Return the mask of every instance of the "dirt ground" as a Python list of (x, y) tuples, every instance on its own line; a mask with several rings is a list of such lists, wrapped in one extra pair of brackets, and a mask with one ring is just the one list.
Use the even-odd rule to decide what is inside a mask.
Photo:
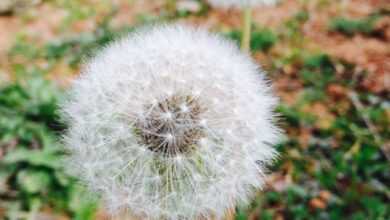
[[(99, 21), (110, 13), (110, 8), (115, 7), (117, 11), (111, 22), (113, 26), (118, 27), (136, 24), (138, 15), (145, 14), (159, 16), (164, 5), (164, 1), (160, 0), (147, 1), (141, 0), (115, 0), (110, 4), (105, 4), (100, 0), (86, 0), (80, 5), (71, 5), (66, 8), (60, 7), (59, 3), (42, 3), (37, 6), (20, 11), (14, 14), (0, 16), (0, 27), (3, 31), (0, 35), (0, 63), (3, 74), (10, 73), (7, 52), (12, 46), (18, 36), (23, 36), (35, 45), (41, 45), (47, 42), (94, 30)], [(377, 93), (389, 90), (390, 86), (390, 20), (388, 16), (380, 22), (377, 28), (383, 32), (383, 38), (370, 38), (360, 35), (348, 37), (335, 33), (329, 33), (327, 29), (329, 20), (336, 15), (354, 18), (358, 18), (366, 16), (379, 8), (389, 8), (390, 3), (385, 0), (344, 0), (339, 3), (322, 5), (315, 1), (305, 5), (305, 9), (310, 13), (310, 17), (303, 27), (305, 43), (302, 49), (311, 51), (316, 50), (321, 50), (346, 61), (357, 64), (360, 68), (369, 70), (369, 74), (364, 80), (363, 86)], [(282, 1), (276, 7), (272, 6), (257, 8), (254, 13), (254, 24), (268, 27), (277, 31), (283, 23), (301, 10), (302, 6), (299, 0)], [(185, 18), (180, 21), (213, 29), (222, 30), (233, 27), (240, 27), (240, 13), (236, 10), (211, 10), (206, 16)], [(79, 7), (87, 12), (92, 5), (100, 6), (94, 9), (95, 14), (85, 19), (69, 19), (71, 7)], [(274, 54), (287, 53), (290, 45), (278, 45)], [(64, 22), (70, 23), (64, 29)]]

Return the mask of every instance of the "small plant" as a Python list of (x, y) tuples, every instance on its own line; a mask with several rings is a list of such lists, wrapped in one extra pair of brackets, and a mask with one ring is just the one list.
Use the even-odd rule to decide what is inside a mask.
[[(275, 33), (274, 33), (269, 29), (264, 28), (262, 29), (256, 29), (251, 33), (251, 37), (250, 48), (253, 51), (262, 51), (267, 52), (276, 43), (278, 39)], [(226, 36), (238, 42), (240, 41), (242, 33), (239, 31), (234, 30), (226, 34)]]
[(335, 67), (329, 56), (325, 54), (320, 54), (316, 55), (307, 56), (304, 60), (303, 67), (299, 73), (305, 85), (309, 86), (313, 86), (319, 89), (324, 89), (330, 82), (334, 81), (335, 73)]
[(0, 209), (6, 209), (5, 213), (0, 213), (0, 219), (22, 219), (33, 218), (42, 209), (53, 208), (53, 217), (57, 209), (61, 209), (77, 220), (92, 219), (96, 208), (96, 203), (79, 197), (82, 192), (81, 187), (75, 183), (75, 179), (64, 174), (61, 162), (64, 152), (62, 147), (58, 142), (57, 133), (63, 129), (63, 125), (58, 122), (56, 113), (57, 107), (57, 101), (60, 96), (60, 90), (50, 82), (41, 77), (42, 73), (37, 70), (27, 79), (25, 70), (18, 70), (26, 75), (19, 75), (26, 80), (0, 86)]
[(331, 20), (330, 26), (330, 30), (340, 32), (346, 35), (351, 36), (355, 34), (361, 33), (362, 34), (371, 34), (374, 32), (375, 24), (379, 17), (377, 16), (368, 16), (370, 17), (355, 20), (342, 17), (338, 17)]

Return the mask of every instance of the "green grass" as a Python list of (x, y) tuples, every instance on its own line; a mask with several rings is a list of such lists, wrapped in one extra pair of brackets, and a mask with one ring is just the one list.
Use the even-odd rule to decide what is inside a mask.
[(95, 202), (82, 196), (84, 191), (74, 178), (65, 174), (61, 162), (64, 151), (59, 141), (58, 134), (65, 128), (58, 120), (56, 113), (58, 109), (57, 102), (62, 93), (55, 85), (44, 79), (39, 71), (35, 70), (30, 76), (0, 88), (0, 143), (1, 147), (0, 166), (0, 208), (6, 209), (4, 219), (21, 219), (43, 208), (69, 215), (76, 219), (92, 219), (96, 208)]
[(373, 15), (365, 18), (359, 19), (350, 19), (343, 17), (337, 17), (331, 20), (330, 25), (330, 30), (342, 33), (348, 36), (351, 36), (357, 34), (362, 34), (369, 35), (374, 33), (375, 29), (375, 25), (376, 21), (381, 17), (377, 15)]
[[(270, 29), (264, 28), (255, 28), (255, 29), (251, 34), (251, 36), (250, 47), (252, 51), (262, 51), (266, 52), (274, 46), (278, 39), (275, 33), (273, 33)], [(241, 31), (237, 30), (233, 30), (229, 32), (224, 35), (233, 40), (238, 44), (239, 44), (242, 35)]]

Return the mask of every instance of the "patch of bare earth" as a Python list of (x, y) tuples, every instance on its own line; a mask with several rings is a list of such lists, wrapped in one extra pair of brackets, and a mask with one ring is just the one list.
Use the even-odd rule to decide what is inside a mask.
[(390, 90), (390, 38), (387, 36), (390, 35), (390, 22), (388, 17), (383, 18), (377, 25), (376, 30), (381, 33), (382, 37), (366, 36), (360, 34), (350, 37), (345, 36), (339, 33), (331, 33), (328, 27), (331, 19), (337, 16), (341, 16), (355, 19), (364, 17), (377, 11), (382, 8), (388, 8), (389, 2), (377, 0), (366, 1), (358, 0), (345, 1), (341, 6), (334, 5), (330, 5), (320, 10), (313, 8), (310, 12), (310, 19), (305, 26), (305, 35), (319, 48), (323, 51), (333, 56), (350, 63), (357, 65), (358, 69), (366, 70), (367, 74), (361, 82), (361, 86), (370, 91), (376, 93), (382, 93)]

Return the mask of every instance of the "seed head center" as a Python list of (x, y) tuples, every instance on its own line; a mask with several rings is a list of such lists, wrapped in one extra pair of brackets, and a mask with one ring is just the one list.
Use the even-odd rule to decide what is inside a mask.
[(200, 104), (198, 99), (188, 95), (176, 95), (174, 94), (154, 104), (151, 104), (145, 107), (145, 117), (136, 123), (136, 129), (140, 139), (140, 142), (146, 145), (149, 150), (169, 156), (175, 156), (179, 154), (185, 154), (190, 152), (195, 149), (200, 139), (205, 136), (204, 133), (204, 128), (201, 124), (202, 119), (200, 118), (205, 109)]

